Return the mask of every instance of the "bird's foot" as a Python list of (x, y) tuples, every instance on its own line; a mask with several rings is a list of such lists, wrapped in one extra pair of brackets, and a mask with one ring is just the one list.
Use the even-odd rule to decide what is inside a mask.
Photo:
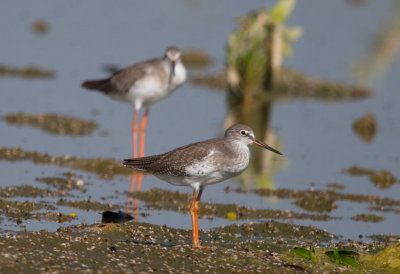
[(211, 249), (214, 247), (212, 246), (203, 246), (199, 244), (201, 243), (196, 243), (198, 244), (192, 244), (192, 248), (196, 249), (194, 248), (205, 249)]

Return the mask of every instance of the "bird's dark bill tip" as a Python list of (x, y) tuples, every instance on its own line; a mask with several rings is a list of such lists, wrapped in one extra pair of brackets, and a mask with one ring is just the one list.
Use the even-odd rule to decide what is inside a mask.
[(255, 144), (266, 149), (271, 151), (280, 155), (284, 155), (281, 152), (271, 147), (256, 139), (254, 139), (253, 142)]
[(279, 151), (271, 147), (267, 146), (265, 148), (271, 151), (280, 155), (282, 155), (284, 154)]

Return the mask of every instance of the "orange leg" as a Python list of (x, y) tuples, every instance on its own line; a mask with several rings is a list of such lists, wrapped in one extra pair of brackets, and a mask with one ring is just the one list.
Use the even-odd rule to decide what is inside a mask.
[(147, 108), (145, 113), (142, 119), (140, 126), (140, 153), (139, 157), (143, 157), (144, 155), (145, 137), (145, 133), (147, 121), (149, 113), (149, 108)]
[(199, 241), (198, 224), (198, 219), (199, 205), (201, 197), (203, 190), (201, 187), (198, 194), (196, 198), (196, 190), (194, 190), (191, 204), (190, 209), (191, 216), (192, 222), (192, 238), (193, 236), (192, 248), (209, 248), (207, 247), (201, 246)]
[(192, 247), (198, 247), (200, 246), (199, 242), (198, 231), (198, 226), (196, 229), (197, 217), (197, 212), (195, 207), (196, 201), (196, 190), (194, 190), (193, 193), (192, 201), (190, 206), (190, 210), (192, 225)]
[[(132, 141), (133, 149), (133, 158), (137, 158), (137, 130), (138, 110), (135, 109), (134, 114), (133, 122), (132, 127), (132, 133), (133, 143)], [(137, 175), (135, 172), (131, 177), (131, 182), (129, 192), (133, 192), (134, 189), (137, 176)], [(131, 197), (128, 197), (127, 200), (127, 207), (129, 207), (129, 205), (131, 202)], [(127, 208), (126, 212), (128, 213), (129, 210)]]
[(138, 110), (135, 109), (133, 123), (132, 127), (133, 143), (133, 158), (137, 158), (137, 126)]
[[(149, 113), (149, 108), (147, 108), (145, 113), (142, 119), (140, 126), (140, 152), (139, 157), (143, 157), (144, 156), (145, 138), (145, 133), (147, 121)], [(136, 187), (136, 191), (140, 191), (141, 187), (142, 177), (143, 179), (143, 174), (139, 174), (138, 177), (138, 179)]]
[[(145, 133), (146, 126), (149, 113), (149, 108), (147, 108), (140, 125), (140, 152), (139, 157), (143, 157), (144, 155)], [(133, 157), (136, 158), (137, 156), (137, 119), (138, 113), (135, 109), (135, 112), (133, 126)], [(136, 179), (137, 177), (136, 191), (140, 191), (143, 174), (139, 173), (139, 174), (133, 174), (131, 178), (131, 183), (129, 192), (133, 192), (133, 191), (135, 187)], [(139, 201), (136, 197), (134, 200), (134, 208), (135, 220), (138, 221), (138, 215), (137, 217), (138, 210), (137, 208)], [(131, 199), (132, 198), (128, 197), (127, 202), (128, 206), (131, 203)]]
[[(133, 158), (137, 158), (137, 126), (138, 114), (138, 110), (135, 109), (133, 123), (132, 127), (133, 143)], [(130, 188), (129, 192), (132, 192), (134, 188), (136, 179), (136, 174), (133, 174), (131, 178), (131, 181)], [(142, 147), (140, 153), (142, 154)], [(141, 183), (141, 177), (138, 181), (140, 180)], [(142, 129), (143, 125), (141, 125), (141, 127)], [(148, 112), (147, 110), (146, 113)], [(143, 124), (143, 120), (142, 123)], [(147, 120), (147, 117), (146, 118)]]

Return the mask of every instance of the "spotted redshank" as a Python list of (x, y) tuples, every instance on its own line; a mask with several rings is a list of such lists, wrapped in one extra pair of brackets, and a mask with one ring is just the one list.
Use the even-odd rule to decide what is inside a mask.
[[(85, 81), (81, 86), (91, 90), (96, 90), (114, 99), (132, 104), (135, 108), (132, 128), (133, 142), (133, 157), (137, 158), (137, 145), (138, 113), (141, 107), (145, 106), (146, 110), (140, 124), (140, 157), (144, 156), (145, 131), (150, 105), (165, 98), (186, 81), (186, 70), (181, 61), (181, 51), (176, 47), (169, 47), (166, 50), (163, 58), (159, 58), (153, 59), (132, 65), (116, 72), (110, 77), (105, 79)], [(140, 189), (141, 176), (138, 181), (137, 189)], [(133, 186), (134, 177), (132, 177), (131, 191)]]
[[(140, 137), (144, 136), (147, 119), (150, 105), (165, 98), (186, 81), (186, 70), (181, 61), (181, 53), (179, 49), (175, 47), (168, 47), (163, 58), (158, 58), (138, 63), (116, 72), (110, 77), (106, 79), (86, 81), (81, 86), (91, 90), (97, 90), (117, 100), (127, 102), (131, 104), (135, 107), (135, 111), (133, 125), (133, 156), (137, 158), (137, 118), (139, 110), (142, 106), (146, 106), (146, 111), (141, 123), (140, 130)], [(144, 141), (141, 137), (140, 142), (140, 152), (144, 155)]]
[(218, 183), (238, 175), (244, 171), (248, 166), (250, 157), (249, 144), (255, 144), (278, 154), (283, 154), (258, 140), (254, 136), (253, 130), (246, 125), (236, 124), (227, 129), (223, 138), (216, 138), (184, 146), (163, 154), (132, 159), (125, 159), (123, 163), (126, 167), (129, 167), (141, 172), (149, 173), (171, 184), (182, 186), (191, 186), (194, 190), (190, 210), (192, 222), (193, 248), (198, 248), (202, 247), (199, 242), (198, 227), (198, 215), (200, 199), (205, 186)]

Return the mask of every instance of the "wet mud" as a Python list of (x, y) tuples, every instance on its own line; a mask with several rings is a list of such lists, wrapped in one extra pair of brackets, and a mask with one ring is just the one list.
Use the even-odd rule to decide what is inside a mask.
[[(64, 272), (89, 270), (93, 271), (134, 272), (140, 271), (149, 272), (176, 272), (185, 273), (210, 271), (219, 273), (246, 272), (268, 272), (291, 273), (295, 270), (308, 271), (312, 273), (358, 271), (369, 269), (394, 271), (398, 269), (397, 260), (398, 244), (385, 247), (379, 242), (372, 243), (351, 241), (338, 243), (331, 242), (336, 236), (312, 227), (305, 227), (271, 221), (257, 224), (233, 225), (209, 231), (200, 231), (201, 244), (212, 247), (208, 249), (191, 249), (191, 231), (134, 222), (119, 224), (114, 223), (60, 227), (57, 232), (48, 232), (44, 230), (33, 232), (28, 231), (14, 232), (1, 231), (0, 240), (0, 272), (16, 271), (21, 272), (29, 271), (52, 272), (57, 271)], [(356, 267), (344, 266), (323, 257), (322, 253), (333, 248), (339, 248), (356, 251), (359, 255)], [(294, 247), (315, 247), (317, 262), (308, 261), (293, 253)]]

